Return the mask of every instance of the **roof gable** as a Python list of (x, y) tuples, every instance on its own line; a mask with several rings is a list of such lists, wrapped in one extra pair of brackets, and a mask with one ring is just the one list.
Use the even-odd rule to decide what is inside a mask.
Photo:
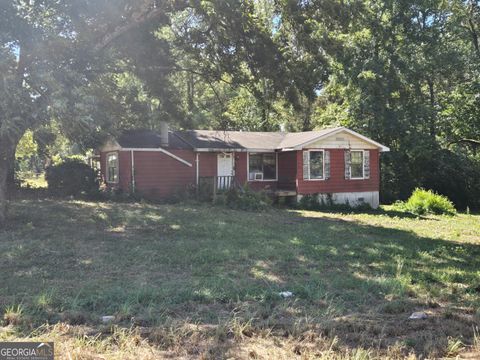
[(361, 149), (375, 149), (378, 147), (371, 143), (350, 134), (345, 131), (341, 131), (334, 134), (328, 135), (321, 138), (313, 142), (306, 145), (306, 147), (313, 148), (338, 148)]
[(323, 133), (318, 136), (318, 137), (300, 145), (295, 146), (295, 149), (301, 149), (307, 147), (336, 148), (377, 148), (382, 152), (387, 152), (391, 150), (389, 148), (375, 141), (352, 130), (344, 127), (339, 127)]

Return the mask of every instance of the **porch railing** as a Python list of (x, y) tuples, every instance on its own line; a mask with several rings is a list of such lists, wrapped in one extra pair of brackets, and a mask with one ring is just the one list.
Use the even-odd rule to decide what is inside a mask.
[(231, 189), (237, 186), (234, 176), (213, 176), (209, 177), (199, 177), (199, 183), (197, 189), (197, 195), (203, 198), (210, 198), (215, 199), (216, 195)]

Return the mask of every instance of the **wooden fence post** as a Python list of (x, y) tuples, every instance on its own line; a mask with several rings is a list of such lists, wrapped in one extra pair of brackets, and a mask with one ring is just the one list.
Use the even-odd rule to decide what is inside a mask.
[(217, 201), (216, 200), (217, 184), (217, 177), (214, 176), (213, 179), (213, 202)]

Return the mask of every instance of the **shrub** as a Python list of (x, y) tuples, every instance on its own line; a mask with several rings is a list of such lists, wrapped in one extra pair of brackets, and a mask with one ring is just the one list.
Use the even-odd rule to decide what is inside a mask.
[[(480, 209), (480, 156), (476, 159), (467, 156), (462, 152), (455, 152), (451, 150), (439, 149), (435, 145), (429, 144), (427, 139), (422, 139), (422, 146), (410, 149), (407, 156), (404, 151), (398, 151), (387, 153), (382, 156), (381, 186), (382, 202), (389, 203), (398, 199), (405, 200), (410, 196), (413, 190), (417, 187), (429, 189), (446, 196), (454, 203), (457, 209), (464, 209), (468, 206), (475, 211)], [(404, 166), (407, 160), (409, 166)]]
[(180, 203), (194, 202), (197, 201), (197, 190), (195, 185), (187, 185), (186, 187), (184, 186), (177, 187), (171, 195), (163, 199), (165, 201), (164, 202), (173, 204)]
[(262, 191), (258, 192), (254, 191), (247, 186), (240, 188), (233, 188), (229, 189), (226, 193), (221, 195), (217, 197), (216, 202), (217, 203), (223, 204), (233, 209), (256, 211), (260, 211), (266, 209), (272, 205), (272, 199), (268, 195), (268, 194)]
[(299, 199), (298, 207), (302, 209), (309, 210), (319, 210), (320, 208), (320, 204), (318, 194), (308, 194), (303, 196), (302, 196), (300, 200)]
[(416, 188), (408, 200), (404, 203), (398, 203), (395, 205), (399, 208), (417, 215), (432, 214), (441, 214), (452, 215), (456, 214), (456, 210), (452, 202), (446, 197), (438, 194), (430, 190), (427, 190)]
[(52, 194), (60, 196), (67, 196), (71, 195), (75, 196), (83, 194), (90, 195), (97, 193), (99, 188), (99, 185), (95, 171), (90, 167), (88, 165), (77, 159), (69, 159), (57, 165), (50, 166), (46, 171), (46, 180), (48, 184), (48, 189)]

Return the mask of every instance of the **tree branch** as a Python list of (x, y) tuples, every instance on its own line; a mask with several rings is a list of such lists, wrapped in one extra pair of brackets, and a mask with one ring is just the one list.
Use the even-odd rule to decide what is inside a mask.
[(462, 143), (469, 144), (475, 146), (475, 147), (480, 146), (480, 140), (470, 139), (460, 139), (458, 140), (452, 141), (448, 143), (448, 146), (450, 146), (454, 144)]
[(107, 34), (94, 46), (94, 50), (98, 52), (101, 51), (110, 45), (112, 42), (125, 33), (149, 21), (159, 17), (165, 13), (164, 9), (160, 7), (154, 7), (154, 1), (152, 1), (143, 9), (144, 11), (139, 14), (132, 16), (131, 22), (118, 26), (112, 32)]
[(118, 25), (111, 31), (107, 31), (94, 46), (94, 51), (99, 52), (108, 47), (111, 43), (125, 33), (146, 23), (152, 20), (160, 18), (166, 15), (168, 11), (179, 11), (184, 10), (191, 6), (188, 1), (184, 0), (182, 1), (178, 0), (171, 4), (167, 1), (161, 0), (134, 0), (135, 5), (141, 2), (142, 4), (138, 6), (138, 8), (133, 11), (129, 11), (130, 15), (127, 20)]
[(479, 36), (473, 19), (475, 18), (475, 13), (478, 8), (476, 8), (475, 1), (471, 1), (470, 8), (470, 16), (467, 21), (468, 21), (468, 26), (470, 34), (472, 38), (472, 42), (475, 50), (476, 50), (477, 55), (480, 59), (480, 53)]

